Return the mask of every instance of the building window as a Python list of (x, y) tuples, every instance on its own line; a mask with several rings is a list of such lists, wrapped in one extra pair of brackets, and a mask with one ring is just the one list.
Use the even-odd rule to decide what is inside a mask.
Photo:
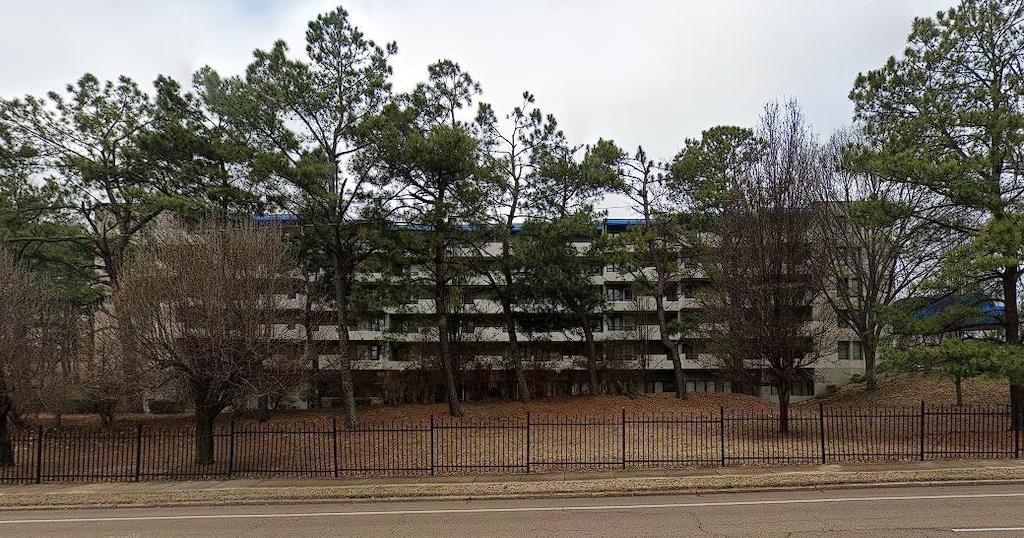
[(359, 358), (362, 360), (367, 360), (376, 361), (380, 359), (380, 347), (376, 345), (369, 345), (371, 346), (366, 346), (361, 349), (360, 356)]
[(412, 351), (411, 347), (406, 345), (398, 346), (393, 347), (392, 360), (399, 361), (408, 361), (412, 360)]
[(859, 297), (861, 293), (861, 284), (859, 279), (851, 277), (839, 277), (837, 281), (837, 296)]
[(812, 381), (804, 381), (802, 382), (794, 382), (792, 389), (792, 396), (814, 396), (814, 386)]
[(626, 324), (626, 321), (623, 316), (612, 316), (608, 318), (608, 325), (607, 327), (609, 331), (620, 331), (631, 330), (634, 328)]
[(836, 315), (837, 327), (842, 328), (848, 328), (855, 329), (856, 327), (855, 323), (858, 323), (862, 327), (866, 326), (866, 312), (859, 310), (838, 309), (835, 311)]
[(610, 301), (631, 301), (633, 298), (633, 292), (631, 288), (610, 287), (606, 291), (606, 295)]
[(849, 310), (843, 309), (837, 309), (836, 314), (837, 328), (852, 328), (852, 324), (850, 318), (850, 314)]
[(687, 381), (686, 386), (687, 392), (699, 393), (703, 392), (707, 393), (718, 392), (731, 392), (731, 383), (722, 383), (712, 380), (698, 380), (694, 381)]
[(863, 347), (861, 342), (857, 341), (837, 341), (838, 360), (863, 360)]
[[(814, 396), (814, 385), (812, 380), (798, 380), (793, 382), (791, 392), (791, 396)], [(769, 388), (769, 394), (772, 396), (778, 396), (779, 392), (775, 385), (771, 385)]]
[(619, 271), (619, 266), (616, 264), (610, 264), (605, 267), (605, 272), (612, 273), (618, 273)]

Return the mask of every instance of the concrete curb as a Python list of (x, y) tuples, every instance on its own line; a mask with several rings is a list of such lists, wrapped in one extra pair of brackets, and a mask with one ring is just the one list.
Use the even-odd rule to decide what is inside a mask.
[[(213, 505), (234, 506), (276, 504), (364, 503), (419, 500), (454, 501), (553, 498), (584, 498), (681, 494), (702, 495), (706, 494), (781, 491), (834, 490), (861, 488), (885, 488), (960, 485), (1020, 484), (1024, 479), (1021, 467), (976, 467), (926, 470), (843, 471), (835, 472), (810, 471), (724, 476), (636, 477), (520, 482), (445, 483), (339, 486), (281, 486), (198, 489), (156, 492), (132, 492), (131, 484), (103, 484), (108, 493), (63, 492), (47, 493), (20, 491), (0, 493), (0, 511), (55, 509), (133, 508)], [(991, 478), (992, 473), (1007, 473), (1007, 478)], [(969, 475), (989, 475), (973, 479)], [(502, 492), (509, 489), (521, 489), (515, 492)], [(752, 483), (768, 483), (758, 487)]]
[(392, 502), (431, 501), (458, 501), (467, 502), (483, 500), (519, 500), (565, 498), (648, 497), (666, 495), (711, 495), (715, 494), (802, 491), (837, 491), (862, 488), (889, 489), (912, 487), (958, 486), (976, 486), (1024, 483), (1023, 479), (1007, 480), (968, 480), (912, 482), (855, 483), (818, 486), (765, 487), (761, 488), (746, 487), (738, 488), (624, 491), (539, 493), (475, 496), (348, 497), (311, 499), (278, 499), (203, 501), (189, 501), (109, 504), (69, 504), (6, 506), (0, 507), (0, 513), (18, 511), (107, 509), (213, 506), (252, 506), (272, 504), (284, 505), (334, 504), (339, 503), (366, 504)]

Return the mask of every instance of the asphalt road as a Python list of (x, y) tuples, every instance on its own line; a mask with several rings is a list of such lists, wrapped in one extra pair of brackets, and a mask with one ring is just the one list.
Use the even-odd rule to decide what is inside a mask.
[(1024, 536), (1024, 484), (980, 486), (950, 486), (686, 495), (574, 499), (445, 501), (151, 508), (82, 510), (40, 510), (0, 512), (0, 536), (231, 536), (450, 536), (459, 537), (494, 536), (689, 536), (701, 535), (742, 536), (927, 536), (943, 535)]

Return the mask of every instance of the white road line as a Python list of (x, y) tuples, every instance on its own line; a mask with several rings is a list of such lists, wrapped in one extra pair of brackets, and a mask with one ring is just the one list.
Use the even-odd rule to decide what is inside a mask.
[(614, 510), (632, 510), (674, 508), (694, 508), (769, 505), (904, 501), (921, 500), (978, 499), (1024, 497), (1023, 493), (965, 494), (905, 496), (871, 497), (853, 497), (810, 499), (791, 499), (744, 501), (609, 505), (533, 507), (408, 510), (329, 512), (246, 514), (179, 515), (163, 516), (107, 517), (52, 519), (0, 520), (0, 525), (72, 523), (162, 521), (185, 520), (250, 519), (339, 517), (362, 516), (464, 514), (591, 511)]
[(973, 528), (951, 529), (953, 533), (954, 532), (1005, 532), (1020, 531), (1024, 531), (1024, 527), (1001, 527), (999, 528)]

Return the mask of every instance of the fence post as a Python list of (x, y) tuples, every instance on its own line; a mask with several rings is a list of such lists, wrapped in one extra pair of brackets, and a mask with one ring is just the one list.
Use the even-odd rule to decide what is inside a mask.
[(821, 455), (821, 463), (824, 464), (826, 463), (826, 446), (825, 423), (823, 409), (823, 403), (819, 401), (819, 425), (820, 433)]
[(41, 483), (42, 477), (42, 466), (43, 444), (43, 427), (40, 423), (36, 428), (36, 458), (35, 481), (37, 484)]
[(531, 412), (527, 411), (526, 416), (526, 471), (528, 475), (531, 471), (530, 452), (531, 443), (530, 430), (531, 418), (530, 413)]
[(228, 479), (232, 478), (233, 470), (233, 466), (235, 438), (235, 418), (232, 417), (229, 428), (229, 449), (227, 475)]
[(430, 414), (430, 473), (432, 477), (435, 473), (435, 429), (434, 414)]
[(723, 468), (725, 465), (725, 439), (726, 441), (725, 430), (724, 406), (720, 406), (720, 464)]
[(140, 479), (141, 471), (142, 449), (142, 443), (143, 439), (142, 434), (142, 423), (138, 423), (136, 430), (136, 451), (135, 474), (134, 479), (137, 483)]
[(925, 457), (925, 402), (922, 400), (920, 404), (920, 451), (919, 458), (920, 456), (920, 461), (924, 461)]
[(626, 467), (626, 411), (623, 407), (621, 416), (622, 420), (621, 453), (622, 459), (621, 468), (624, 470)]
[(332, 451), (333, 473), (334, 478), (339, 478), (338, 446), (338, 440), (337, 417), (332, 415)]

